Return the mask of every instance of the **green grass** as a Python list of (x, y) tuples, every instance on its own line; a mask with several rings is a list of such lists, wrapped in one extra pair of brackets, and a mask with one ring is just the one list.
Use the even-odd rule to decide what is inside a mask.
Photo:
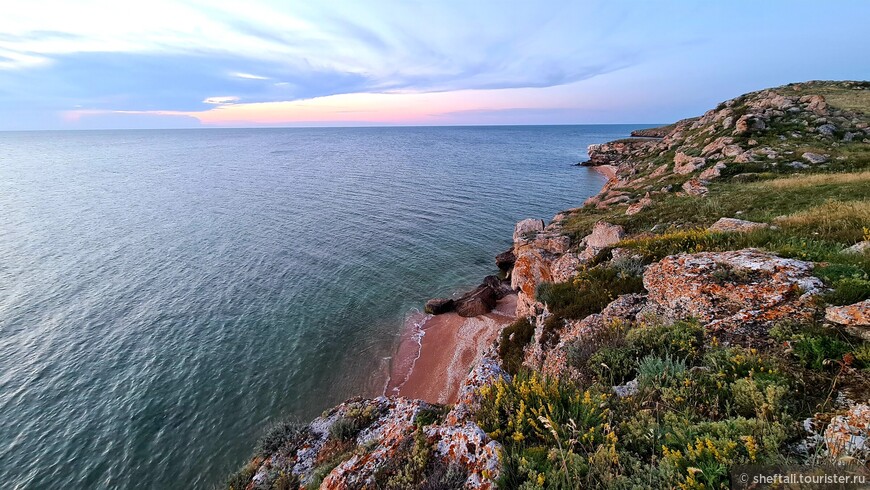
[(501, 331), (498, 352), (501, 363), (505, 370), (513, 376), (522, 368), (525, 346), (529, 344), (534, 334), (534, 325), (526, 318), (519, 318)]

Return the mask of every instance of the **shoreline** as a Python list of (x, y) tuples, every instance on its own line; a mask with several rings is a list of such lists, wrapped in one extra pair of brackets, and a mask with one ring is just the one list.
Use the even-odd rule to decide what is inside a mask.
[(615, 179), (617, 176), (616, 171), (616, 167), (612, 165), (600, 165), (592, 167), (592, 168), (603, 175), (609, 179)]
[(420, 399), (430, 403), (448, 404), (456, 402), (461, 383), (486, 350), (496, 339), (503, 328), (515, 320), (517, 295), (510, 294), (499, 300), (495, 309), (484, 315), (465, 318), (454, 312), (432, 315), (414, 313), (407, 320), (397, 349), (390, 364), (389, 373), (384, 389), (383, 395)]

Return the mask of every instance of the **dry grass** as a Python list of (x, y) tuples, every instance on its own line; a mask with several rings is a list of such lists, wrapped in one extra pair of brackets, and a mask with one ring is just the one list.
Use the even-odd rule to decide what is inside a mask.
[[(803, 175), (767, 181), (759, 184), (761, 186), (776, 189), (792, 189), (812, 186), (829, 185), (855, 184), (866, 183), (870, 186), (870, 171), (862, 171), (864, 172), (828, 174), (821, 174)], [(868, 187), (868, 194), (870, 194), (870, 187)]]
[(862, 238), (866, 229), (870, 226), (870, 201), (864, 200), (860, 201), (832, 201), (774, 220), (775, 224), (787, 230), (801, 232), (809, 236), (820, 235), (828, 239), (835, 239), (846, 243), (855, 242)]
[(792, 86), (780, 88), (777, 91), (785, 95), (820, 95), (824, 97), (829, 106), (845, 110), (861, 112), (866, 114), (870, 114), (870, 90), (857, 90), (853, 88), (849, 88), (835, 83), (822, 84), (816, 83), (803, 84), (797, 90)]

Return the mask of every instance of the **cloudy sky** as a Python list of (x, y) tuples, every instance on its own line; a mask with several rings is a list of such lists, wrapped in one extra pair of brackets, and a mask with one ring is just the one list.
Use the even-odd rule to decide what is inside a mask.
[(5, 4), (0, 19), (0, 129), (149, 128), (212, 126), (258, 126), (627, 123), (666, 122), (700, 113), (720, 101), (759, 88), (810, 79), (870, 79), (870, 52), (867, 48), (867, 22), (870, 17), (870, 2), (860, 0), (836, 2), (756, 0), (702, 1), (389, 1), (147, 0), (13, 0)]

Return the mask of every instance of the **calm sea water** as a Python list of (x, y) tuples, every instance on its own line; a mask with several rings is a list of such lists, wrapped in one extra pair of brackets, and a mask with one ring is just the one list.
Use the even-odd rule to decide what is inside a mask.
[(570, 165), (585, 158), (586, 145), (625, 136), (635, 126), (561, 126), (543, 127), (291, 129), (0, 133), (0, 480), (6, 488), (208, 488), (242, 463), (269, 422), (293, 416), (305, 421), (353, 394), (380, 394), (386, 367), (405, 315), (431, 297), (472, 285), (494, 270), (493, 255), (508, 247), (514, 221), (528, 217), (550, 218), (556, 211), (578, 205), (605, 181), (597, 172)]

